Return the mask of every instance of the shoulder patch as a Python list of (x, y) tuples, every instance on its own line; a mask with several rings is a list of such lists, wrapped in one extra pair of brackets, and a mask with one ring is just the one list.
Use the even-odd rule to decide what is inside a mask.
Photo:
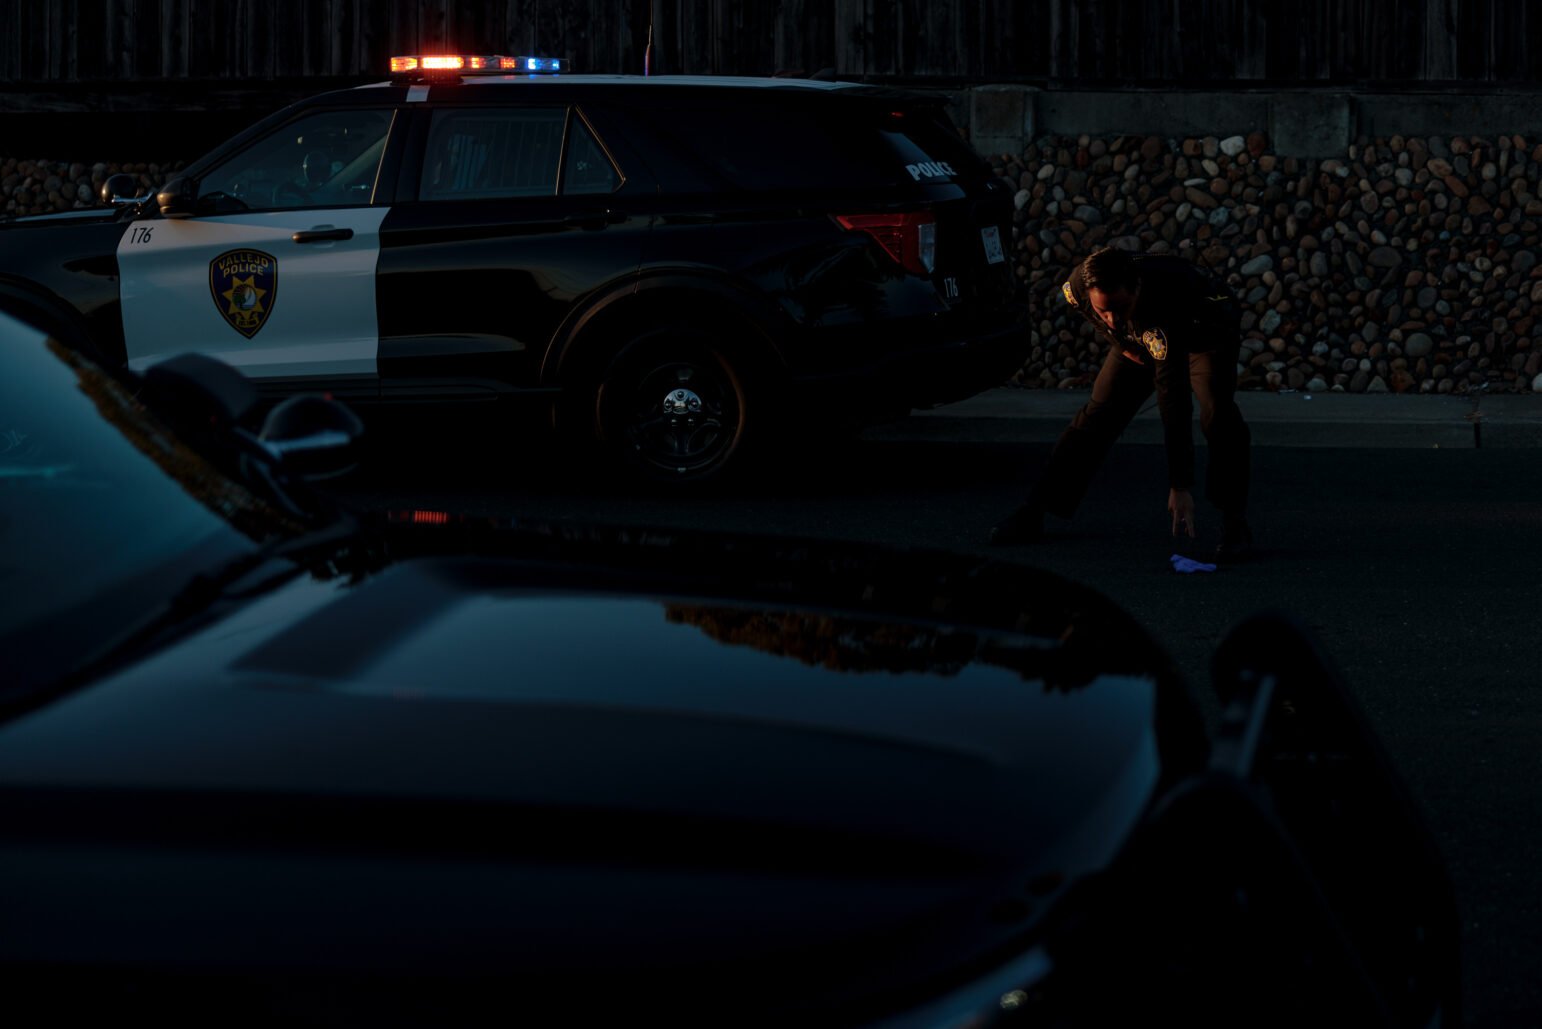
[(1070, 281), (1069, 280), (1062, 284), (1062, 291), (1067, 302), (1073, 307), (1078, 306)]
[(1153, 358), (1159, 361), (1166, 359), (1168, 351), (1168, 343), (1165, 333), (1159, 328), (1147, 330), (1142, 334), (1141, 341)]

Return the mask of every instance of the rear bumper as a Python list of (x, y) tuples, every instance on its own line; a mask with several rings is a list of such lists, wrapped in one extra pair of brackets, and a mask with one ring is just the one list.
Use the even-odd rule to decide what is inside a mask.
[(935, 322), (914, 320), (896, 327), (890, 323), (875, 325), (872, 332), (885, 334), (882, 341), (869, 341), (864, 361), (832, 371), (793, 376), (790, 383), (796, 404), (814, 404), (845, 411), (863, 422), (901, 416), (914, 409), (932, 407), (965, 399), (1006, 382), (1026, 361), (1031, 340), (1028, 306), (1015, 304), (996, 307), (989, 314), (952, 320), (943, 328)]

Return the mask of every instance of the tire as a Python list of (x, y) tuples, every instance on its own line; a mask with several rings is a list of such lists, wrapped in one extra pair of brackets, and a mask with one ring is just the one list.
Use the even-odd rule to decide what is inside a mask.
[(741, 369), (709, 335), (693, 327), (673, 326), (641, 335), (623, 348), (604, 373), (595, 394), (595, 421), (599, 443), (630, 473), (647, 481), (673, 483), (699, 483), (719, 480), (743, 463), (754, 406)]

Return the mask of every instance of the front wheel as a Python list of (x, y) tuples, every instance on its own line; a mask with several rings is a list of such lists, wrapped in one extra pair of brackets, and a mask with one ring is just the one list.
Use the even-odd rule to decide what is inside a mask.
[(654, 481), (697, 482), (718, 478), (741, 460), (751, 416), (749, 396), (741, 373), (719, 347), (689, 331), (676, 329), (643, 337), (625, 348), (605, 373), (596, 396), (597, 423), (601, 441), (631, 471)]

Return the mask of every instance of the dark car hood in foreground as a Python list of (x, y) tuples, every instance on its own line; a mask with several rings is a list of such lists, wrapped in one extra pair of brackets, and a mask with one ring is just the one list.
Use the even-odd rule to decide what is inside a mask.
[(0, 904), (7, 912), (0, 957), (27, 961), (351, 969), (509, 978), (551, 998), (604, 983), (637, 998), (657, 992), (713, 1001), (763, 989), (768, 968), (793, 977), (752, 1010), (883, 1009), (913, 987), (961, 979), (1012, 951), (1064, 885), (1106, 866), (1166, 774), (1200, 761), (1186, 707), (1157, 652), (1127, 619), (1091, 593), (1044, 574), (989, 562), (841, 546), (632, 533), (492, 533), (474, 541), (483, 556), (456, 556), (466, 539), (424, 531), (399, 537), (395, 549), (419, 553), (353, 585), (304, 578), (263, 597), (163, 654), (0, 729)]

